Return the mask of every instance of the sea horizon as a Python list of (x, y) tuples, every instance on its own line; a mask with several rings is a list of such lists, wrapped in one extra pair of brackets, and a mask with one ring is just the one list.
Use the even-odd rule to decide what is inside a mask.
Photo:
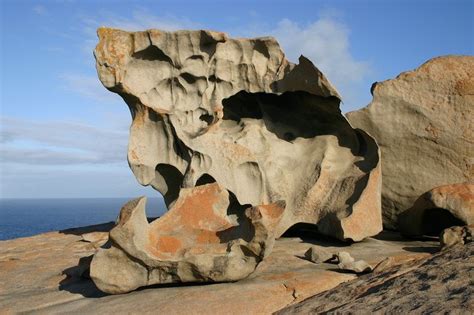
[[(43, 233), (115, 221), (119, 214), (121, 207), (128, 201), (135, 198), (119, 197), (79, 197), (77, 198), (0, 198), (0, 241), (31, 236)], [(162, 197), (147, 197), (146, 213), (148, 217), (158, 217), (164, 214), (167, 210)]]
[(151, 197), (144, 195), (138, 195), (140, 196), (130, 197), (1, 197), (0, 195), (0, 200), (25, 200), (25, 199), (30, 200), (34, 200), (53, 199), (129, 199), (129, 200), (137, 198), (144, 196), (148, 199), (164, 199), (160, 196), (155, 197)]

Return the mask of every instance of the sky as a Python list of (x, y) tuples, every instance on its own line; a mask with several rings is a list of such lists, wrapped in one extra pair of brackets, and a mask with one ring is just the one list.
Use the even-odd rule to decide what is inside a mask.
[(96, 29), (101, 25), (133, 31), (154, 28), (165, 30), (192, 29), (208, 29), (227, 32), (231, 36), (241, 37), (274, 36), (280, 43), (290, 61), (296, 61), (302, 53), (325, 73), (343, 96), (342, 112), (346, 112), (366, 106), (371, 100), (370, 87), (373, 82), (392, 78), (404, 71), (414, 69), (433, 57), (450, 54), (474, 55), (474, 1), (450, 0), (423, 0), (281, 1), (134, 1), (49, 0), (45, 1), (0, 0), (1, 27), (0, 70), (0, 198), (58, 198), (159, 196), (151, 187), (140, 187), (128, 166), (127, 153), (128, 130), (131, 120), (129, 110), (120, 97), (106, 90), (98, 80), (92, 51), (97, 42)]

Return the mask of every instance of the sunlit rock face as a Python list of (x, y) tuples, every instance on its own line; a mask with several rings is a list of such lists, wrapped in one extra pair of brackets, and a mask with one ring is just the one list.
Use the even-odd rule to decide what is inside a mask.
[(384, 226), (391, 229), (399, 228), (397, 224), (400, 214), (408, 210), (421, 195), (436, 187), (461, 183), (474, 183), (474, 56), (444, 56), (431, 59), (416, 69), (402, 73), (395, 78), (372, 85), (373, 100), (367, 107), (347, 114), (348, 119), (353, 126), (364, 130), (376, 139), (382, 152), (383, 183), (382, 198)]
[(460, 183), (458, 184), (446, 185), (434, 188), (420, 196), (411, 207), (399, 215), (398, 226), (401, 233), (407, 236), (411, 236), (418, 237), (423, 235), (438, 236), (445, 229), (454, 226), (474, 225), (474, 184), (468, 183)]
[[(150, 273), (157, 266), (171, 264), (176, 267), (162, 268), (154, 283), (189, 281), (229, 281), (246, 277), (271, 250), (272, 242), (295, 223), (316, 223), (319, 231), (343, 240), (350, 239), (356, 241), (376, 234), (382, 229), (380, 191), (381, 187), (380, 160), (377, 143), (363, 131), (352, 128), (339, 111), (340, 97), (324, 75), (305, 57), (301, 56), (297, 65), (288, 62), (274, 38), (232, 39), (223, 33), (207, 31), (186, 31), (168, 32), (153, 30), (133, 33), (101, 27), (98, 31), (100, 41), (95, 50), (99, 78), (106, 88), (121, 95), (131, 110), (133, 120), (130, 130), (128, 158), (131, 169), (141, 185), (150, 185), (162, 194), (169, 209), (165, 216), (149, 224), (142, 218), (129, 225), (120, 239), (112, 237), (112, 248), (101, 250), (93, 260), (91, 275), (101, 289), (115, 294), (151, 283), (144, 280), (125, 286), (124, 281), (111, 280), (112, 275), (99, 278), (94, 266), (103, 266), (117, 260), (111, 256), (129, 258), (141, 271)], [(180, 273), (178, 265), (188, 263), (194, 258), (192, 272)], [(124, 207), (140, 214), (143, 200), (135, 205)], [(218, 257), (219, 263), (202, 258), (207, 256)], [(135, 242), (133, 246), (124, 246), (124, 242)], [(239, 267), (227, 268), (238, 261)], [(132, 237), (139, 232), (140, 238)]]

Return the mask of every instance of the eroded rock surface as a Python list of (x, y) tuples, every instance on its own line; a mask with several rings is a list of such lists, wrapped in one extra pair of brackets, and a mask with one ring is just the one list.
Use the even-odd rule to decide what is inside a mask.
[(457, 226), (445, 229), (440, 235), (440, 245), (443, 250), (448, 249), (453, 246), (462, 245), (472, 242), (474, 239), (474, 225), (467, 226)]
[[(104, 86), (121, 96), (130, 108), (133, 119), (130, 131), (128, 158), (132, 170), (140, 183), (151, 186), (162, 193), (170, 211), (166, 216), (146, 226), (143, 219), (127, 228), (128, 235), (139, 235), (144, 257), (138, 259), (152, 269), (159, 265), (173, 266), (142, 283), (193, 281), (200, 278), (210, 281), (234, 280), (246, 277), (271, 247), (271, 239), (279, 236), (294, 224), (303, 222), (317, 224), (319, 232), (342, 239), (358, 241), (381, 232), (380, 190), (381, 186), (380, 161), (377, 143), (362, 130), (353, 129), (341, 114), (339, 107), (340, 97), (322, 73), (302, 55), (297, 65), (288, 62), (274, 38), (232, 39), (223, 33), (207, 31), (189, 31), (167, 32), (152, 30), (131, 33), (102, 27), (98, 32), (100, 40), (95, 52), (99, 77)], [(218, 248), (222, 257), (250, 257), (246, 251), (238, 254), (233, 242), (252, 243), (250, 233), (244, 232), (243, 221), (248, 222), (249, 228), (272, 236), (256, 241), (262, 248), (234, 274), (221, 265), (212, 262)], [(92, 275), (103, 274), (100, 286), (112, 293), (117, 283), (110, 274), (94, 272), (95, 266), (105, 266), (108, 254), (128, 259), (127, 254), (137, 258), (138, 254), (122, 244), (127, 242), (125, 236), (120, 240), (110, 236), (119, 245), (100, 252), (92, 264)], [(193, 192), (215, 182), (223, 195), (227, 194), (229, 204), (196, 200), (181, 207), (182, 190)], [(262, 209), (282, 209), (273, 223), (262, 230), (246, 209), (264, 217)], [(202, 252), (202, 258), (195, 258), (190, 276), (177, 276), (174, 264), (185, 263)], [(203, 236), (182, 218), (191, 214), (211, 231)], [(178, 252), (165, 254), (171, 244), (180, 244)], [(136, 276), (141, 279), (151, 278), (143, 269)], [(236, 230), (228, 236), (216, 235), (226, 229)], [(204, 240), (213, 246), (200, 246), (199, 240)], [(176, 227), (160, 221), (178, 222)], [(166, 227), (164, 232), (156, 227)]]
[(172, 208), (163, 217), (148, 224), (145, 212), (145, 198), (132, 200), (122, 208), (117, 225), (110, 231), (111, 247), (100, 249), (91, 262), (91, 278), (102, 291), (110, 293), (121, 293), (130, 291), (143, 286), (161, 283), (186, 282), (216, 282), (240, 280), (253, 272), (257, 265), (272, 249), (275, 237), (273, 232), (281, 217), (284, 208), (277, 205), (248, 208), (244, 211), (232, 208), (228, 192), (214, 183), (180, 191), (180, 196)]
[(311, 246), (305, 253), (305, 258), (310, 261), (314, 263), (323, 263), (333, 259), (335, 255), (323, 248), (318, 246)]
[(204, 285), (160, 285), (120, 295), (109, 295), (100, 291), (90, 279), (85, 278), (86, 263), (97, 250), (93, 243), (83, 241), (81, 236), (86, 233), (107, 231), (114, 226), (110, 224), (86, 227), (42, 234), (30, 237), (4, 241), (0, 241), (0, 314), (36, 313), (45, 314), (112, 314), (135, 313), (146, 314), (159, 312), (165, 314), (269, 314), (314, 295), (333, 288), (339, 284), (358, 277), (354, 274), (339, 272), (332, 263), (315, 264), (301, 257), (312, 244), (326, 249), (330, 252), (346, 251), (354, 257), (365, 260), (374, 265), (389, 256), (394, 265), (429, 256), (432, 248), (438, 249), (438, 242), (405, 241), (394, 233), (383, 232), (380, 239), (369, 238), (361, 242), (351, 244), (332, 241), (319, 235), (289, 238), (285, 237), (276, 240), (272, 253), (259, 264), (255, 272), (245, 279), (237, 282), (216, 283)]
[(372, 273), (342, 284), (332, 290), (321, 293), (284, 309), (276, 314), (319, 314), (323, 313), (338, 314), (354, 313), (369, 314), (375, 313), (386, 314), (428, 314), (432, 313), (469, 314), (474, 313), (474, 288), (473, 284), (474, 266), (474, 242), (464, 246), (454, 247), (425, 260), (415, 260), (401, 265), (393, 266), (378, 273)]
[(372, 266), (367, 263), (366, 261), (362, 260), (357, 260), (357, 261), (348, 253), (344, 251), (336, 253), (336, 257), (338, 261), (338, 267), (342, 270), (358, 273), (364, 273), (369, 272), (373, 270)]
[(425, 193), (416, 201), (412, 207), (400, 214), (399, 219), (399, 229), (404, 235), (413, 236), (428, 235), (437, 236), (446, 228), (453, 226), (460, 226), (474, 224), (474, 184), (467, 184), (461, 184), (447, 185), (435, 188)]
[(382, 169), (383, 177), (382, 204), (384, 225), (389, 228), (396, 228), (398, 215), (412, 206), (416, 199), (428, 190), (439, 186), (474, 181), (474, 96), (474, 56), (447, 56), (433, 59), (414, 70), (400, 74), (397, 78), (377, 83), (372, 87), (373, 99), (369, 106), (361, 110), (346, 115), (353, 126), (364, 130), (376, 139), (381, 149), (383, 158)]

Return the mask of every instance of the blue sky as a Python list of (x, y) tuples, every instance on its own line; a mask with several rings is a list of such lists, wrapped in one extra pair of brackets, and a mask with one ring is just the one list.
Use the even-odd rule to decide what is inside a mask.
[(245, 37), (272, 35), (279, 40), (290, 60), (295, 61), (301, 53), (307, 56), (326, 74), (342, 94), (344, 101), (341, 109), (345, 112), (365, 106), (370, 102), (370, 87), (373, 82), (391, 78), (403, 71), (409, 70), (436, 56), (450, 54), (474, 54), (474, 1), (374, 1), (244, 1), (117, 1), (57, 0), (41, 1), (1, 0), (0, 5), (1, 16), (0, 121), (0, 198), (80, 197), (131, 197), (139, 195), (157, 196), (156, 192), (137, 183), (126, 162), (126, 150), (130, 115), (124, 102), (117, 96), (103, 88), (97, 78), (92, 51), (96, 43), (95, 29), (101, 25), (133, 30), (155, 28), (168, 30), (185, 29), (209, 29), (227, 32), (232, 36)]

